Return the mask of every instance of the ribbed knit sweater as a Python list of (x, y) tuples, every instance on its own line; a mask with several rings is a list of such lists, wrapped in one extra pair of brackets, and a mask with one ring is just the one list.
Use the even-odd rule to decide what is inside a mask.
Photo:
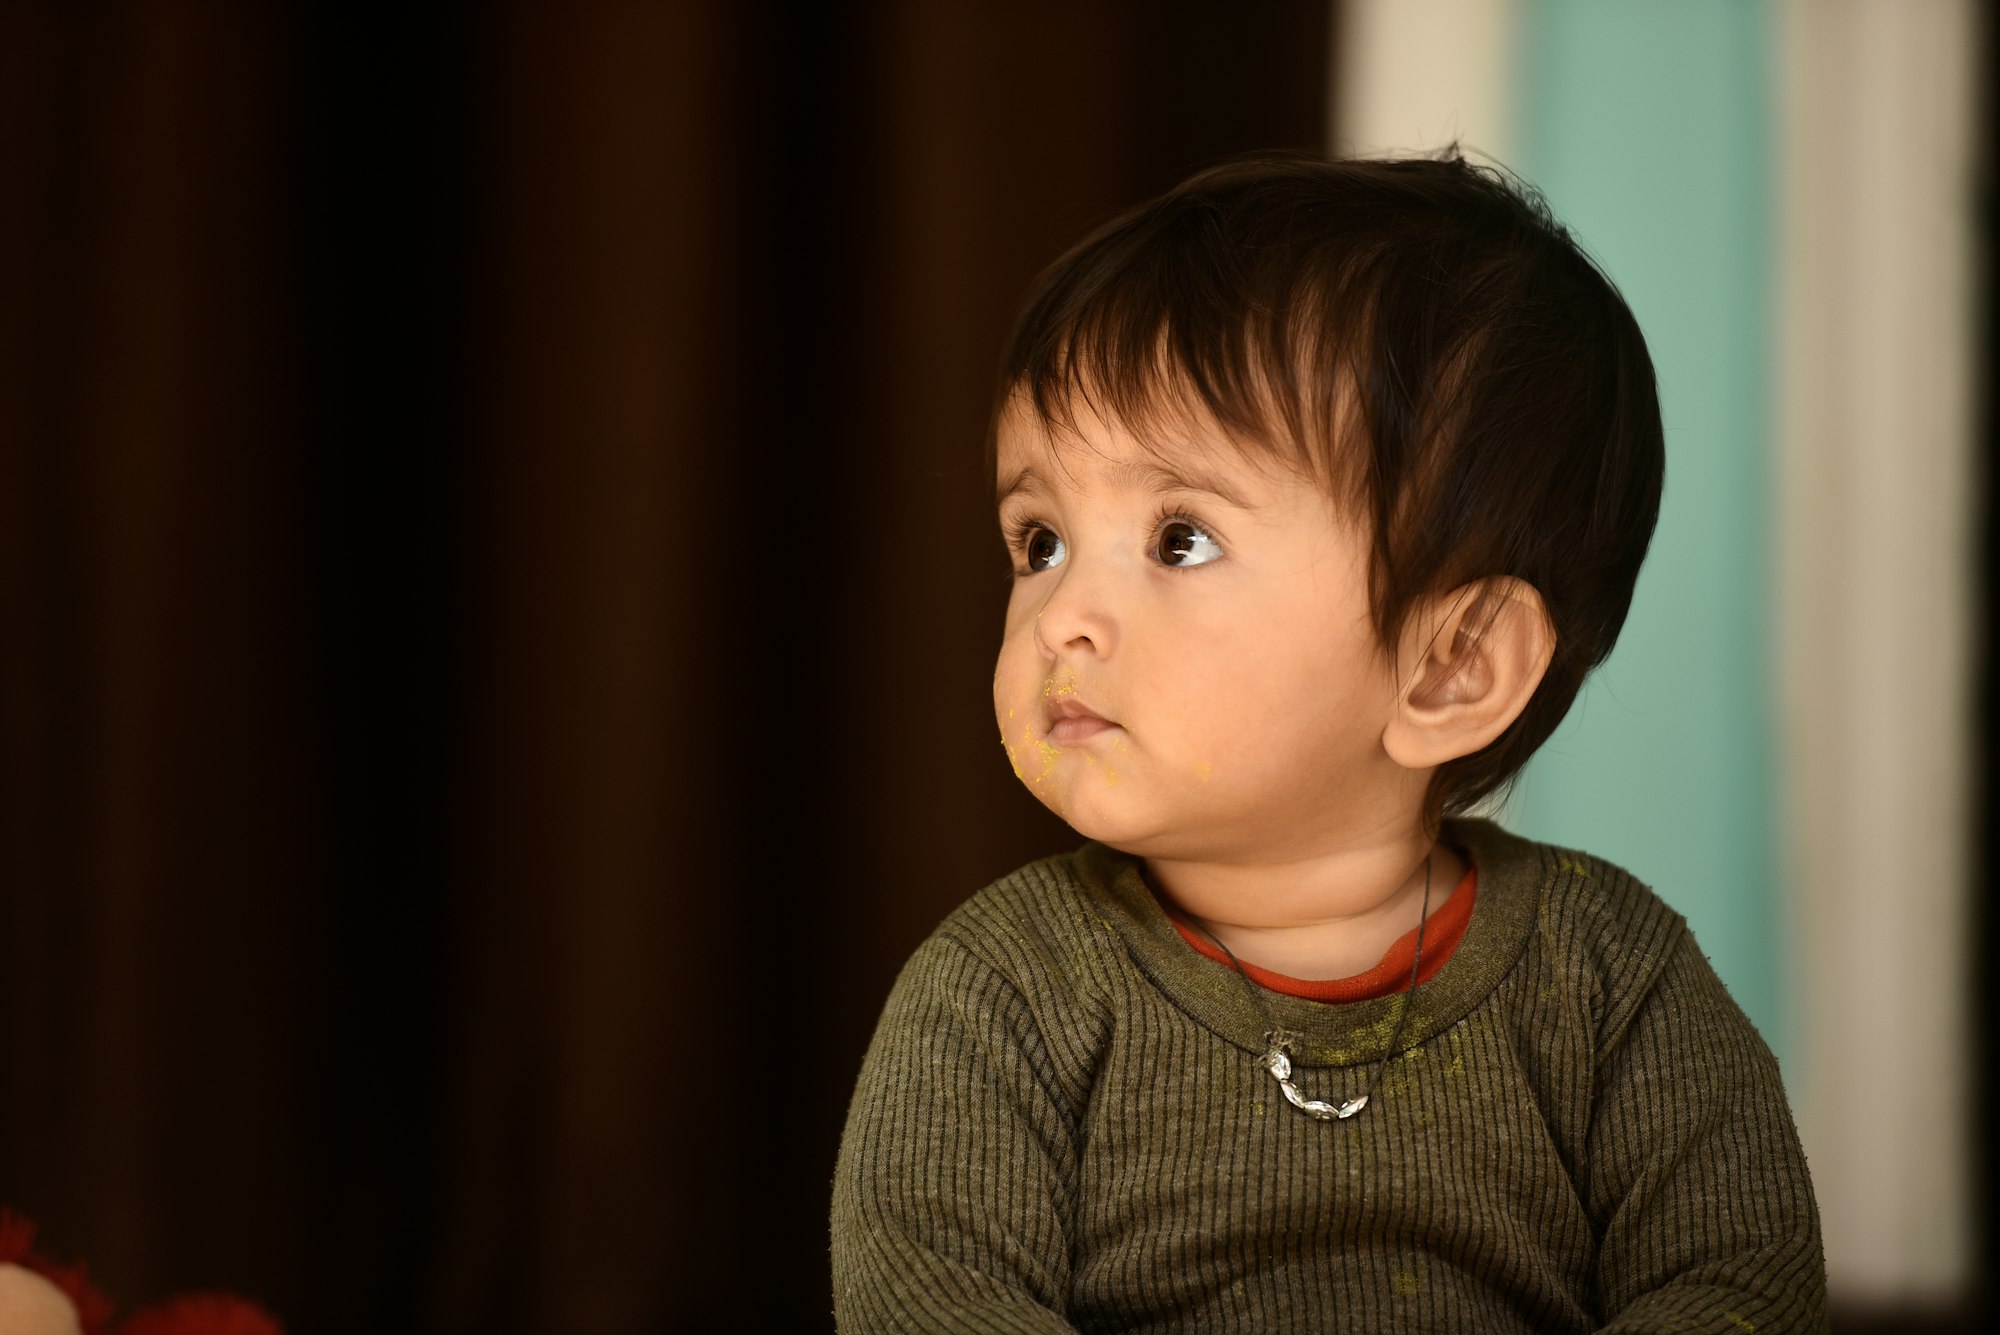
[(1363, 1091), (1407, 1003), (1405, 1031), (1367, 1108), (1349, 1121), (1316, 1122), (1289, 1106), (1258, 1059), (1269, 1023), (1236, 973), (1190, 949), (1150, 893), (1136, 859), (1099, 844), (1031, 864), (977, 893), (918, 948), (894, 988), (860, 1073), (836, 1170), (832, 1223), (836, 1315), (843, 1332), (1715, 1331), (1736, 1334), (1825, 1329), (1825, 1273), (1815, 1204), (1774, 1059), (1671, 909), (1622, 870), (1586, 855), (1520, 840), (1483, 821), (1452, 821), (1443, 836), (1479, 869), (1478, 899), (1465, 937), (1444, 969), (1409, 995), (1334, 1006), (1263, 992), (1271, 1019), (1301, 1035), (1293, 1076), (1307, 1096), (1334, 1102)]

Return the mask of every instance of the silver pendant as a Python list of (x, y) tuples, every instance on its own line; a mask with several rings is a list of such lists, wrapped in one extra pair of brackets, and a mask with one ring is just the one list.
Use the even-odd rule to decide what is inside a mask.
[(1285, 1098), (1291, 1105), (1315, 1119), (1323, 1121), (1347, 1119), (1362, 1111), (1369, 1101), (1366, 1093), (1345, 1100), (1338, 1105), (1306, 1098), (1291, 1079), (1292, 1067), (1289, 1049), (1299, 1036), (1284, 1030), (1274, 1030), (1266, 1035), (1269, 1049), (1257, 1062), (1269, 1071), (1278, 1084)]

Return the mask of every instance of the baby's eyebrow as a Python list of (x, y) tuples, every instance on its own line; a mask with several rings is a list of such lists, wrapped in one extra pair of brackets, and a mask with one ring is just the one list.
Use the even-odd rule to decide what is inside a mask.
[(1195, 470), (1177, 469), (1157, 462), (1140, 461), (1117, 466), (1116, 472), (1146, 485), (1156, 494), (1171, 491), (1185, 491), (1207, 493), (1237, 508), (1247, 510), (1255, 507), (1224, 479)]
[[(1144, 486), (1155, 494), (1173, 491), (1199, 492), (1213, 496), (1239, 509), (1250, 510), (1256, 508), (1225, 480), (1196, 470), (1178, 469), (1150, 460), (1113, 465), (1112, 475)], [(1033, 493), (1045, 490), (1045, 482), (1031, 465), (1023, 467), (1011, 475), (998, 490), (996, 501), (1002, 505), (1016, 493)]]

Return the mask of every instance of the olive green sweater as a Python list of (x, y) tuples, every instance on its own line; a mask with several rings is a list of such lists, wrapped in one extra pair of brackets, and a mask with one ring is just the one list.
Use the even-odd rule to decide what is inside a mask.
[[(1258, 1058), (1267, 1024), (1238, 975), (1191, 950), (1149, 892), (1135, 859), (1098, 844), (1029, 865), (977, 893), (920, 946), (895, 986), (861, 1072), (836, 1169), (832, 1229), (836, 1313), (843, 1331), (1569, 1332), (1586, 1330), (1764, 1332), (1825, 1329), (1825, 1275), (1815, 1203), (1774, 1060), (1673, 911), (1623, 871), (1585, 855), (1520, 840), (1483, 821), (1447, 822), (1445, 837), (1479, 868), (1478, 898), (1467, 934), (1443, 970), (1409, 997), (1408, 1025), (1368, 1107), (1349, 1121), (1317, 1122), (1289, 1106)], [(1406, 998), (1329, 1005), (1262, 993), (1277, 1024), (1302, 1034), (1294, 1078), (1306, 1096), (1335, 1102), (1365, 1089)]]

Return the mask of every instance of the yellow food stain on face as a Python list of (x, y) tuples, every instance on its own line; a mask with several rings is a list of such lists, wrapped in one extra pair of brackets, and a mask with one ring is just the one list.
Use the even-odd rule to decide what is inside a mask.
[(1039, 784), (1048, 778), (1053, 771), (1058, 757), (1062, 749), (1043, 739), (1037, 745), (1042, 765), (1041, 771), (1032, 781)]
[(1019, 762), (1018, 756), (1012, 744), (1007, 742), (1003, 738), (1003, 748), (1007, 756), (1010, 767), (1016, 778), (1025, 782), (1026, 778)]
[(1092, 753), (1084, 752), (1081, 757), (1091, 768), (1102, 770), (1107, 787), (1115, 787), (1118, 782), (1118, 774), (1114, 768)]
[(1205, 784), (1210, 780), (1212, 772), (1212, 764), (1207, 761), (1199, 761), (1195, 767), (1199, 781)]

